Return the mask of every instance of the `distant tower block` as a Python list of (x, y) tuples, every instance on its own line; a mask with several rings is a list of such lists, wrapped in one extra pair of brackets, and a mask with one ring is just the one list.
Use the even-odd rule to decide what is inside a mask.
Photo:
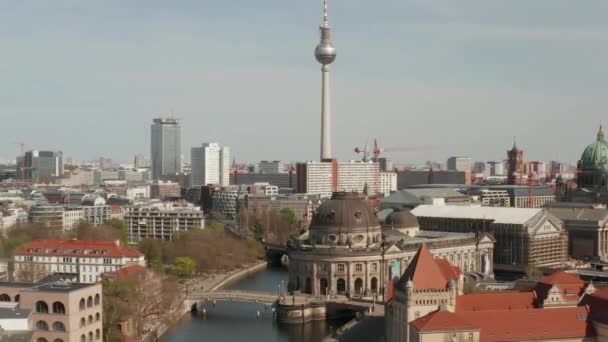
[(320, 28), (320, 42), (315, 49), (315, 56), (318, 62), (322, 64), (322, 97), (321, 120), (321, 160), (331, 159), (331, 121), (330, 98), (330, 82), (329, 84), (330, 69), (329, 65), (336, 59), (336, 50), (333, 45), (331, 39), (331, 29), (329, 25), (327, 5), (327, 0), (324, 0), (324, 11), (323, 22)]

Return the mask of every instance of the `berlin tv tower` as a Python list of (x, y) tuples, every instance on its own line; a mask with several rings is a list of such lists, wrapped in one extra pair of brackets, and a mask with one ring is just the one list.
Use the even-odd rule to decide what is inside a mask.
[(329, 79), (330, 73), (330, 69), (329, 65), (336, 59), (336, 50), (333, 45), (331, 39), (331, 29), (329, 25), (327, 6), (327, 0), (324, 0), (324, 11), (323, 22), (320, 28), (320, 42), (315, 49), (315, 56), (318, 62), (322, 64), (322, 97), (321, 120), (321, 161), (331, 159), (331, 133), (330, 90)]

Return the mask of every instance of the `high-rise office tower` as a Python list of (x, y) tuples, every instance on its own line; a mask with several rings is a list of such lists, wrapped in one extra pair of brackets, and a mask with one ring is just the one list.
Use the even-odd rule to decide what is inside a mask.
[(154, 180), (160, 179), (164, 176), (174, 176), (182, 171), (181, 156), (181, 127), (177, 119), (173, 118), (158, 118), (153, 120), (151, 127), (151, 151), (152, 175)]
[(25, 162), (23, 162), (25, 173), (25, 178), (35, 183), (39, 182), (43, 182), (47, 183), (51, 182), (55, 179), (62, 176), (63, 172), (63, 161), (62, 152), (33, 150), (25, 152)]
[(217, 143), (205, 143), (200, 147), (193, 147), (191, 150), (191, 187), (198, 187), (211, 184), (226, 186), (229, 185), (230, 167), (230, 147), (226, 146), (221, 146)]

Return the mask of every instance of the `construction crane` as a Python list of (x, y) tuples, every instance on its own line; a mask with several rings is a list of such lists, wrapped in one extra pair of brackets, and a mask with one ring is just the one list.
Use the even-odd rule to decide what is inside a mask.
[(366, 142), (365, 148), (361, 148), (357, 147), (353, 151), (358, 154), (363, 154), (363, 160), (365, 161), (369, 160), (369, 156), (372, 156), (371, 160), (374, 162), (378, 162), (380, 157), (382, 153), (389, 152), (410, 152), (431, 151), (436, 149), (436, 146), (427, 146), (409, 147), (405, 148), (401, 147), (390, 147), (380, 148), (378, 144), (377, 139), (374, 139), (373, 149), (370, 150)]
[[(398, 147), (380, 148), (377, 139), (374, 139), (373, 147), (371, 150), (366, 142), (364, 148), (355, 147), (354, 152), (358, 154), (363, 154), (362, 160), (365, 162), (370, 161), (370, 155), (372, 162), (377, 164), (374, 170), (373, 182), (377, 187), (377, 194), (372, 194), (377, 196), (380, 192), (382, 187), (381, 181), (381, 172), (379, 163), (382, 153), (387, 152), (405, 152), (422, 151), (426, 151), (435, 149), (435, 147), (428, 146), (424, 147), (420, 147), (400, 148)], [(369, 185), (365, 188), (369, 191)]]

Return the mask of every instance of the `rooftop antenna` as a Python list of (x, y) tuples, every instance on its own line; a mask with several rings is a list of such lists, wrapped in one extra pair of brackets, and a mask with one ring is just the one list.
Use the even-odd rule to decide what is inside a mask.
[(328, 28), (329, 26), (328, 13), (328, 9), (327, 0), (324, 0), (324, 10), (323, 23), (323, 27), (324, 27)]

